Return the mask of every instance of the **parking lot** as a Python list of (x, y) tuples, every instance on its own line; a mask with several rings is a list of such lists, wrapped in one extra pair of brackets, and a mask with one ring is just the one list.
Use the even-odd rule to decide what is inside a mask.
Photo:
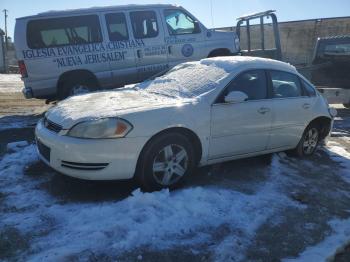
[(332, 137), (312, 158), (304, 160), (289, 157), (284, 153), (274, 154), (271, 159), (261, 157), (229, 162), (199, 169), (191, 177), (184, 188), (169, 192), (142, 193), (132, 181), (114, 182), (100, 182), (82, 181), (66, 177), (47, 167), (38, 160), (34, 143), (34, 125), (49, 106), (39, 100), (25, 100), (19, 92), (21, 84), (17, 76), (2, 76), (0, 83), (0, 260), (24, 260), (28, 258), (41, 261), (251, 261), (322, 261), (329, 259), (336, 261), (349, 261), (350, 209), (350, 110), (337, 105), (338, 115)]

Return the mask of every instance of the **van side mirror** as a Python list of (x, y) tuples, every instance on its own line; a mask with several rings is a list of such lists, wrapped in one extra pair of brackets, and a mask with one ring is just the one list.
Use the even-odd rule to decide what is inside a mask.
[(243, 92), (239, 91), (232, 91), (225, 96), (224, 101), (227, 103), (238, 103), (243, 102), (247, 100), (248, 100), (248, 95)]
[(194, 21), (194, 28), (193, 33), (200, 33), (201, 32), (200, 27), (200, 25), (198, 21)]

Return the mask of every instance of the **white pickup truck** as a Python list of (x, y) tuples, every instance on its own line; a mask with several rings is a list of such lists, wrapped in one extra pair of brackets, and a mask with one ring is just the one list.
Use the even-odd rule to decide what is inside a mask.
[(102, 88), (116, 87), (142, 81), (177, 64), (192, 60), (198, 60), (208, 57), (232, 55), (240, 52), (239, 39), (234, 32), (224, 32), (208, 29), (191, 14), (179, 5), (130, 5), (47, 12), (27, 17), (17, 18), (16, 22), (14, 39), (19, 66), (25, 86), (23, 92), (26, 98), (57, 98), (62, 99), (68, 96), (79, 92), (90, 91)]

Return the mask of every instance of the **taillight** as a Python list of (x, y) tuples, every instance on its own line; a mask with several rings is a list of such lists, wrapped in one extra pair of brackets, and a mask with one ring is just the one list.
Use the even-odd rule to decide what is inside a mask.
[(18, 63), (20, 73), (23, 78), (29, 77), (28, 76), (28, 75), (27, 71), (26, 66), (23, 60), (19, 60)]

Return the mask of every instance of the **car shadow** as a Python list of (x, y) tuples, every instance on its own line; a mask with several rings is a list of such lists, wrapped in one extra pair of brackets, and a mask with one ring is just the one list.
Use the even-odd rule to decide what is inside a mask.
[[(40, 161), (32, 164), (25, 169), (24, 174), (34, 179), (42, 179), (39, 188), (45, 191), (52, 196), (58, 199), (59, 203), (78, 202), (90, 202), (113, 201), (120, 201), (130, 196), (134, 190), (138, 189), (138, 185), (134, 180), (118, 181), (91, 181), (72, 178), (59, 173)], [(199, 168), (187, 179), (186, 183), (181, 186), (181, 188), (216, 186), (225, 187), (250, 194), (254, 193), (254, 186), (266, 180), (266, 172), (263, 171), (268, 167), (266, 157), (257, 157), (248, 159), (238, 160), (206, 167)]]
[(9, 115), (0, 117), (0, 131), (23, 128), (34, 128), (37, 123), (39, 119), (43, 117), (44, 113), (43, 114), (39, 114), (21, 115)]
[(42, 179), (43, 182), (40, 184), (39, 188), (46, 191), (47, 193), (56, 198), (63, 204), (67, 202), (91, 202), (110, 201), (121, 200), (131, 195), (131, 194), (137, 187), (133, 180), (121, 181), (95, 181), (83, 180), (70, 177), (57, 172), (42, 162), (38, 161), (29, 166), (25, 171), (25, 175)]

